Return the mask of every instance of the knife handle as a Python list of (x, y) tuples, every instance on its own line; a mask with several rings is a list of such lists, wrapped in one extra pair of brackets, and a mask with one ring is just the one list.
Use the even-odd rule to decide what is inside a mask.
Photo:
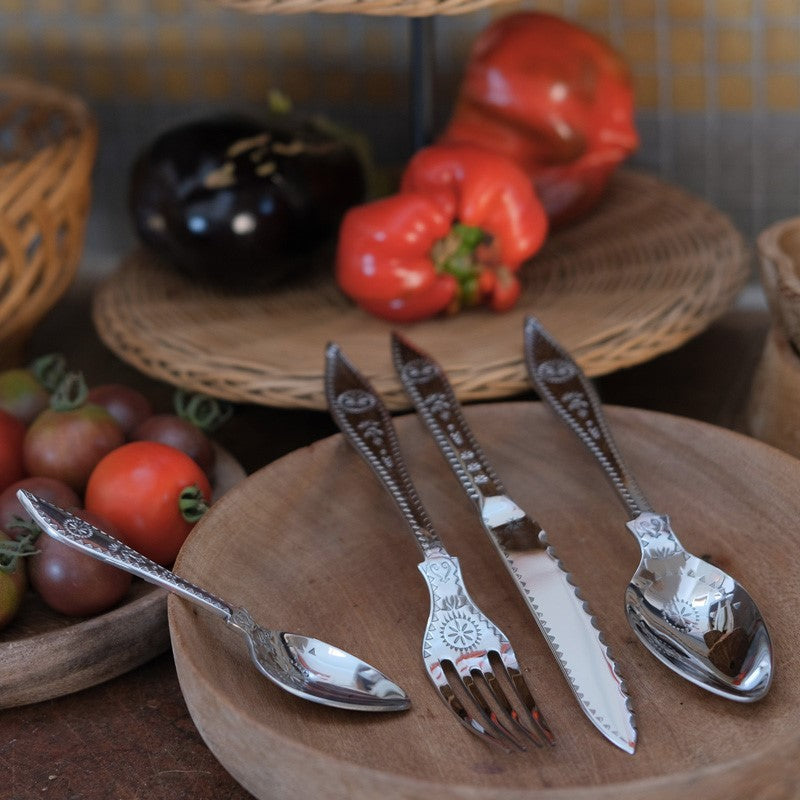
[(394, 366), (404, 388), (446, 459), (469, 496), (481, 510), (488, 497), (506, 494), (504, 487), (489, 462), (467, 423), (449, 380), (440, 365), (426, 353), (420, 350), (399, 334), (392, 332), (392, 351)]
[(369, 465), (395, 501), (409, 526), (423, 554), (427, 557), (435, 553), (445, 553), (444, 547), (430, 519), (412, 482), (400, 450), (395, 428), (388, 411), (380, 397), (367, 380), (347, 359), (336, 344), (329, 344), (326, 351), (325, 392), (330, 413), (345, 436)]
[(544, 328), (535, 317), (527, 316), (524, 326), (524, 343), (526, 363), (530, 379), (539, 395), (581, 440), (598, 461), (634, 519), (643, 513), (653, 513), (652, 508), (624, 463), (606, 423), (600, 400), (593, 386), (571, 356)]

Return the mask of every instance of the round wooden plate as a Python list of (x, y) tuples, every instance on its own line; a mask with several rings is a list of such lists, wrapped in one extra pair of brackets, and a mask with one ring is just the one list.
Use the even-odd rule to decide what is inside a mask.
[[(97, 684), (135, 668), (168, 649), (170, 644), (166, 609), (167, 599), (165, 591), (136, 578), (125, 601), (110, 611), (94, 617), (78, 620), (52, 612), (32, 591), (26, 595), (22, 609), (11, 625), (0, 633), (0, 708), (19, 706), (65, 695)], [(245, 471), (228, 452), (217, 445), (213, 481), (215, 501), (245, 477)]]
[[(650, 176), (623, 170), (617, 174), (603, 203), (581, 223), (553, 233), (543, 249), (523, 268), (524, 293), (514, 310), (500, 315), (482, 308), (406, 326), (417, 344), (437, 356), (461, 400), (485, 400), (511, 396), (529, 389), (522, 351), (522, 319), (535, 312), (592, 377), (645, 361), (685, 343), (727, 310), (749, 276), (749, 254), (740, 235), (726, 216), (689, 193)], [(146, 374), (173, 385), (236, 401), (279, 407), (326, 409), (322, 378), (325, 344), (334, 339), (355, 359), (392, 410), (410, 407), (390, 362), (389, 323), (366, 314), (348, 301), (333, 282), (331, 263), (319, 264), (319, 274), (286, 289), (263, 293), (227, 294), (194, 284), (159, 262), (148, 250), (138, 250), (100, 286), (94, 298), (93, 319), (100, 338), (118, 356)]]
[(211, 750), (230, 773), (257, 798), (324, 796), (328, 800), (428, 797), (446, 800), (596, 799), (752, 798), (771, 786), (770, 798), (790, 798), (800, 779), (800, 733), (796, 721), (800, 687), (797, 569), (800, 461), (747, 437), (684, 418), (612, 406), (607, 413), (623, 454), (656, 508), (670, 513), (675, 530), (689, 550), (707, 557), (743, 581), (762, 609), (773, 636), (778, 675), (768, 696), (756, 705), (737, 704), (706, 693), (661, 666), (639, 643), (623, 617), (623, 591), (639, 561), (638, 545), (625, 528), (626, 513), (598, 467), (578, 440), (537, 402), (469, 406), (465, 413), (513, 498), (542, 523), (598, 619), (627, 682), (639, 723), (639, 747), (633, 757), (610, 745), (585, 718), (463, 492), (419, 420), (413, 414), (397, 419), (399, 436), (413, 478), (447, 548), (460, 559), (468, 589), (478, 604), (509, 635), (541, 708), (558, 737), (555, 748), (505, 756), (464, 731), (437, 696), (421, 664), (421, 640), (428, 612), (428, 591), (416, 567), (421, 555), (394, 504), (356, 453), (339, 434), (292, 453), (251, 476), (221, 500), (193, 532), (179, 558), (179, 572), (251, 611), (262, 624), (321, 637), (365, 658), (402, 685), (412, 697), (411, 711), (383, 716), (335, 711), (294, 698), (269, 683), (251, 666), (242, 640), (221, 622), (174, 597), (169, 600), (170, 631), (180, 683), (192, 718)]

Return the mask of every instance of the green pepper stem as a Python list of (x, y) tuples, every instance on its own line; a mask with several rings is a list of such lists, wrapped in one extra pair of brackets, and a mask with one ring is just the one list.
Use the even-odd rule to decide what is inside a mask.
[(456, 222), (447, 235), (434, 244), (431, 255), (436, 270), (438, 274), (448, 273), (454, 276), (458, 284), (458, 293), (453, 311), (461, 307), (474, 306), (481, 302), (480, 276), (487, 269), (496, 267), (489, 257), (493, 254), (492, 238), (479, 227)]

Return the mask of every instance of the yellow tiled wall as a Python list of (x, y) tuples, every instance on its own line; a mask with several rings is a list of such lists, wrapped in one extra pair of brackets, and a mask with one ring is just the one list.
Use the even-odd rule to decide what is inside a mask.
[[(352, 77), (360, 66), (367, 70), (367, 100), (394, 101), (405, 79), (401, 66), (406, 55), (405, 20), (345, 15), (254, 16), (231, 10), (209, 0), (127, 0), (110, 4), (107, 0), (0, 0), (0, 64), (4, 70), (18, 71), (80, 90), (92, 98), (154, 99), (181, 102), (203, 95), (213, 102), (233, 98), (260, 99), (279, 76), (281, 84), (301, 102), (314, 94), (324, 94), (332, 105), (362, 98)], [(666, 101), (676, 111), (698, 111), (712, 104), (721, 110), (740, 111), (760, 106), (779, 111), (800, 110), (800, 1), (786, 0), (545, 0), (535, 3), (502, 4), (485, 11), (437, 19), (439, 41), (453, 72), (465, 61), (471, 39), (492, 16), (526, 6), (566, 15), (609, 38), (631, 64), (640, 109), (656, 109)], [(322, 74), (313, 65), (326, 64)]]
[[(119, 169), (148, 138), (179, 119), (224, 107), (262, 104), (271, 88), (280, 87), (301, 107), (323, 112), (366, 131), (380, 159), (403, 159), (409, 150), (409, 19), (354, 15), (251, 15), (205, 0), (0, 0), (0, 71), (21, 73), (80, 92), (95, 108), (101, 123), (101, 147), (96, 180), (103, 205), (124, 216), (124, 187), (120, 186)], [(628, 60), (634, 77), (642, 147), (633, 162), (706, 197), (724, 210), (751, 236), (774, 219), (800, 212), (800, 0), (541, 0), (435, 19), (436, 113), (440, 125), (446, 119), (472, 39), (494, 16), (522, 7), (551, 11), (569, 17), (606, 36)], [(96, 234), (110, 248), (125, 229), (95, 225)]]

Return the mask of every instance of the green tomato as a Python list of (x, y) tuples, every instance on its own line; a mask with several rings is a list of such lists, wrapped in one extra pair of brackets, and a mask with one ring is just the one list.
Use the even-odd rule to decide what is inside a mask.
[[(28, 585), (27, 570), (24, 557), (9, 558), (4, 555), (0, 554), (0, 629), (5, 628), (14, 618), (19, 610)], [(6, 534), (0, 531), (0, 548), (4, 543), (13, 541)]]
[(29, 370), (22, 368), (12, 368), (0, 372), (0, 408), (16, 417), (26, 424), (30, 423), (36, 416), (48, 406), (50, 395)]

